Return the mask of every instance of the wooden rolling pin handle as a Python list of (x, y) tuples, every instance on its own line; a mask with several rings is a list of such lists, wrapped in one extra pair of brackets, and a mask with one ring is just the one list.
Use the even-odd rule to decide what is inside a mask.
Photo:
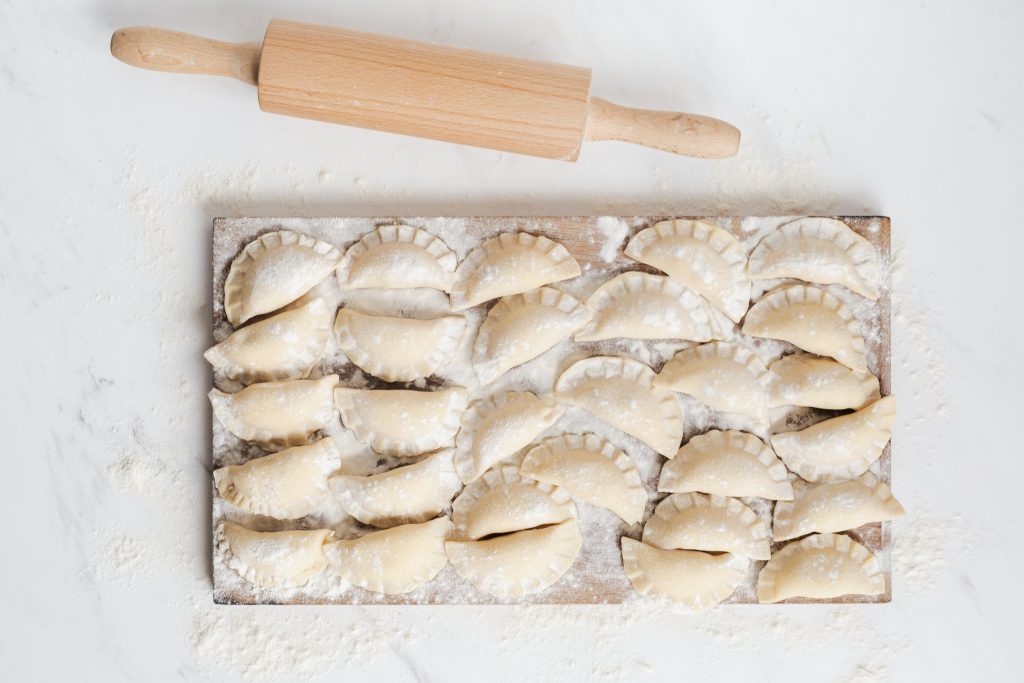
[(256, 85), (261, 51), (260, 43), (229, 43), (169, 30), (146, 27), (129, 27), (115, 31), (111, 39), (111, 52), (114, 57), (129, 65), (151, 70), (182, 73), (216, 75), (236, 78), (250, 84)]
[(737, 154), (740, 138), (740, 131), (729, 123), (710, 117), (685, 113), (637, 109), (620, 106), (596, 97), (590, 97), (585, 137), (590, 140), (613, 140), (629, 142), (677, 154), (701, 158), (725, 158)]

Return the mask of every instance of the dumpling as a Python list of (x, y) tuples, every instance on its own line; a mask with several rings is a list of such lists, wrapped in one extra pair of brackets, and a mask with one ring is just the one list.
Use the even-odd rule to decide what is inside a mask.
[(462, 316), (447, 316), (430, 320), (368, 315), (343, 307), (338, 313), (335, 328), (340, 347), (351, 361), (365, 372), (388, 381), (410, 381), (432, 375), (449, 362), (456, 353), (466, 328), (466, 319)]
[(469, 541), (447, 541), (446, 546), (448, 557), (457, 573), (482, 591), (501, 599), (515, 598), (540, 592), (557, 582), (573, 564), (582, 545), (582, 538), (576, 519), (571, 519), (555, 525), (520, 531), (485, 540)]
[(461, 425), (456, 441), (458, 450), (455, 459), (455, 467), (464, 483), (471, 483), (493, 465), (513, 455), (529, 444), (540, 434), (554, 424), (565, 409), (550, 397), (540, 398), (529, 392), (508, 392), (492, 397), (474, 401), (462, 416)]
[(637, 261), (661, 270), (677, 281), (703, 296), (735, 323), (740, 321), (749, 306), (751, 284), (745, 273), (746, 251), (742, 245), (733, 235), (721, 228), (701, 221), (677, 219), (658, 223), (637, 233), (630, 241), (625, 250), (625, 255)]
[(792, 502), (780, 502), (775, 507), (773, 527), (773, 540), (782, 541), (817, 532), (833, 532), (854, 529), (866, 524), (891, 520), (903, 516), (904, 508), (893, 496), (890, 487), (869, 472), (860, 477), (845, 482), (811, 485), (798, 482), (795, 489), (796, 497)]
[(809, 282), (825, 284), (838, 284), (872, 300), (878, 299), (879, 264), (877, 252), (869, 241), (857, 234), (845, 223), (839, 220), (821, 217), (806, 217), (785, 224), (763, 238), (750, 255), (747, 266), (747, 274), (755, 279), (793, 278)]
[(256, 442), (269, 447), (286, 447), (305, 444), (313, 433), (322, 428), (336, 413), (330, 394), (339, 381), (338, 375), (330, 375), (314, 380), (294, 380), (253, 384), (238, 392), (229, 394), (213, 388), (208, 394), (215, 415), (225, 428), (240, 439)]
[(751, 307), (744, 321), (742, 332), (747, 335), (784, 340), (813, 353), (832, 357), (857, 372), (867, 372), (864, 341), (858, 320), (837, 298), (817, 287), (802, 285), (793, 285), (772, 290)]
[(333, 272), (341, 260), (341, 253), (330, 244), (292, 231), (282, 230), (265, 234), (248, 244), (232, 262), (224, 284), (224, 308), (228, 320), (236, 327), (255, 316), (274, 311), (300, 298)]
[(758, 497), (776, 500), (789, 500), (793, 498), (793, 491), (786, 468), (768, 445), (752, 434), (732, 430), (724, 431), (713, 430), (692, 438), (681, 448), (676, 456), (663, 465), (658, 486), (658, 492), (699, 492), (722, 496), (745, 497)]
[(420, 588), (438, 575), (447, 563), (444, 543), (451, 529), (451, 521), (446, 517), (440, 517), (427, 522), (398, 526), (369, 533), (352, 540), (339, 540), (325, 545), (325, 551), (330, 571), (342, 581), (374, 592), (392, 595), (406, 593)]
[(671, 393), (653, 386), (654, 372), (647, 366), (633, 359), (603, 356), (584, 359), (568, 367), (557, 380), (555, 389), (560, 400), (586, 410), (606, 423), (644, 442), (660, 454), (670, 457), (678, 450), (683, 431), (683, 415), (677, 399)]
[(406, 225), (384, 225), (365, 235), (347, 250), (338, 268), (337, 277), (342, 290), (370, 288), (400, 289), (411, 288), (430, 288), (446, 292), (450, 291), (457, 264), (456, 255), (442, 240), (424, 230)]
[(795, 597), (818, 599), (829, 599), (847, 595), (877, 595), (885, 592), (885, 580), (876, 558), (867, 548), (844, 535), (819, 534), (791, 543), (773, 555), (760, 572), (758, 582), (758, 598), (760, 603), (773, 603)]
[(452, 516), (456, 538), (474, 540), (487, 536), (560, 523), (576, 517), (576, 509), (569, 493), (558, 487), (521, 476), (516, 465), (502, 465), (490, 469), (474, 482), (468, 485), (452, 504)]
[(695, 493), (675, 493), (660, 502), (644, 528), (642, 541), (664, 549), (686, 549), (716, 552), (727, 552), (755, 559), (766, 560), (770, 557), (770, 544), (767, 527), (751, 509), (735, 498)]
[(648, 497), (635, 463), (623, 452), (594, 434), (566, 434), (547, 439), (527, 453), (520, 467), (520, 473), (528, 477), (560, 487), (568, 492), (575, 498), (612, 511), (629, 524), (639, 523), (643, 517)]
[(554, 288), (542, 287), (527, 293), (504, 297), (489, 311), (478, 332), (473, 351), (473, 365), (481, 384), (487, 384), (511, 369), (537, 357), (577, 330), (590, 319), (590, 311), (573, 297)]
[(303, 586), (314, 576), (322, 572), (327, 565), (323, 544), (333, 537), (333, 531), (326, 529), (264, 532), (254, 531), (233, 522), (221, 520), (215, 530), (215, 543), (226, 565), (248, 581), (264, 588), (293, 588)]
[(314, 513), (328, 491), (327, 476), (340, 469), (340, 454), (330, 438), (324, 438), (314, 444), (289, 448), (278, 453), (253, 459), (241, 465), (222, 467), (213, 472), (214, 482), (219, 493), (226, 501), (245, 511), (280, 519), (297, 519)]
[(653, 381), (654, 386), (691, 395), (714, 410), (729, 413), (740, 413), (754, 417), (761, 424), (768, 424), (766, 380), (769, 372), (761, 359), (745, 347), (733, 343), (716, 342), (702, 345), (681, 351), (669, 360)]
[(594, 341), (615, 338), (656, 339), (684, 339), (696, 341), (707, 341), (720, 336), (713, 323), (706, 302), (693, 292), (667, 277), (637, 272), (624, 272), (597, 289), (585, 303), (593, 316), (590, 322), (574, 335), (575, 341)]
[(768, 405), (772, 407), (785, 405), (804, 406), (835, 410), (861, 407), (879, 398), (879, 380), (869, 372), (857, 372), (832, 359), (799, 353), (782, 357), (770, 365), (768, 380)]
[(501, 234), (485, 242), (471, 252), (459, 266), (451, 293), (452, 310), (462, 310), (499, 297), (526, 292), (547, 284), (576, 277), (582, 273), (577, 262), (563, 246), (545, 237), (521, 232), (512, 232)]
[(245, 383), (276, 380), (305, 378), (323, 354), (330, 331), (330, 309), (319, 297), (306, 304), (238, 329), (228, 337), (205, 352), (204, 357), (213, 367), (231, 379)]
[(831, 482), (855, 478), (864, 473), (880, 456), (891, 437), (895, 419), (895, 397), (887, 396), (856, 412), (825, 420), (803, 430), (776, 434), (771, 437), (771, 443), (775, 451), (791, 470), (810, 482)]
[(377, 452), (388, 455), (406, 456), (433, 451), (451, 445), (459, 426), (459, 419), (467, 404), (467, 390), (461, 387), (435, 391), (389, 390), (359, 389), (340, 387), (335, 390), (335, 398), (344, 426), (351, 430), (359, 441), (368, 444)]
[(621, 549), (625, 573), (634, 589), (643, 596), (667, 598), (683, 604), (692, 609), (700, 610), (712, 607), (729, 597), (746, 578), (750, 562), (748, 558), (728, 553), (714, 555), (696, 551), (675, 549), (666, 550), (624, 536), (621, 540)]
[(452, 449), (446, 449), (430, 455), (413, 464), (398, 467), (385, 472), (367, 476), (343, 475), (331, 477), (328, 484), (346, 513), (365, 524), (382, 527), (426, 521), (435, 517), (446, 507), (461, 487), (461, 483), (454, 469)]

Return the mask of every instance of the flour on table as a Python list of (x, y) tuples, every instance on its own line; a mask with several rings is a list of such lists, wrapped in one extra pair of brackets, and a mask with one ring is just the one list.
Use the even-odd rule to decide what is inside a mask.
[(942, 318), (941, 307), (929, 307), (927, 293), (920, 290), (922, 285), (907, 278), (905, 261), (908, 257), (906, 246), (902, 240), (894, 237), (891, 266), (891, 277), (893, 282), (892, 319), (893, 328), (900, 333), (894, 335), (893, 364), (906, 368), (910, 376), (921, 381), (917, 384), (926, 389), (910, 396), (915, 406), (925, 406), (942, 417), (949, 413), (946, 368), (946, 362), (942, 355), (948, 351), (948, 341), (932, 327)]
[(272, 681), (284, 678), (312, 679), (326, 673), (340, 660), (353, 667), (370, 666), (384, 656), (417, 642), (418, 634), (394, 616), (370, 617), (359, 613), (353, 618), (335, 618), (316, 608), (251, 607), (244, 609), (226, 609), (212, 605), (204, 607), (195, 606), (189, 639), (202, 666), (211, 672), (224, 671), (239, 674), (246, 680)]
[(121, 490), (136, 493), (143, 493), (154, 487), (161, 487), (169, 485), (166, 479), (166, 467), (158, 461), (141, 456), (126, 456), (107, 468), (107, 472), (111, 479)]
[(604, 235), (604, 241), (599, 253), (604, 262), (611, 263), (616, 259), (618, 250), (622, 247), (630, 228), (622, 219), (611, 216), (602, 216), (597, 218), (596, 225), (598, 231)]
[(131, 587), (139, 580), (153, 575), (154, 571), (152, 560), (154, 548), (142, 539), (123, 533), (98, 530), (91, 535), (89, 544), (93, 551), (88, 563), (89, 571), (97, 581), (111, 582), (123, 587)]

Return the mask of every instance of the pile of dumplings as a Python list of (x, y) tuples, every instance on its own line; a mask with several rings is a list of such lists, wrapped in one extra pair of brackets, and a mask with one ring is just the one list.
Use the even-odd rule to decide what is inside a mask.
[[(878, 379), (868, 371), (865, 342), (857, 317), (822, 285), (836, 285), (873, 301), (879, 297), (879, 261), (873, 246), (839, 220), (805, 217), (785, 224), (763, 237), (751, 253), (727, 230), (696, 220), (669, 220), (637, 232), (626, 245), (625, 256), (666, 275), (627, 271), (601, 285), (584, 303), (551, 285), (581, 275), (581, 268), (564, 245), (523, 231), (503, 233), (478, 245), (462, 261), (437, 235), (406, 225), (379, 226), (342, 253), (331, 244), (288, 230), (266, 233), (247, 245), (230, 266), (224, 286), (224, 311), (236, 331), (204, 354), (220, 375), (247, 386), (230, 394), (214, 388), (209, 395), (216, 418), (229, 432), (272, 453), (213, 472), (223, 500), (244, 512), (290, 521), (314, 515), (324, 495), (333, 495), (347, 515), (375, 529), (354, 539), (336, 539), (332, 529), (257, 531), (224, 519), (214, 531), (224, 563), (248, 581), (263, 588), (299, 588), (326, 570), (342, 584), (391, 595), (417, 591), (449, 565), (478, 590), (505, 601), (536, 594), (558, 583), (573, 565), (585, 541), (578, 520), (577, 502), (603, 507), (639, 531), (621, 538), (622, 571), (637, 593), (704, 609), (728, 599), (762, 561), (756, 588), (760, 602), (882, 594), (886, 580), (872, 551), (843, 532), (904, 514), (887, 485), (871, 470), (890, 440), (895, 414), (894, 397), (880, 397)], [(579, 342), (622, 339), (693, 341), (657, 371), (633, 358), (598, 354), (563, 367), (548, 396), (520, 390), (486, 394), (487, 385), (569, 338)], [(431, 288), (449, 294), (449, 314), (428, 320), (378, 315), (328, 305), (313, 288), (333, 275), (342, 290)], [(346, 357), (365, 373), (388, 382), (410, 383), (432, 376), (451, 363), (467, 335), (474, 334), (471, 362), (481, 387), (370, 388), (342, 387), (336, 374), (308, 380), (333, 335)], [(683, 442), (684, 418), (679, 393), (697, 399), (713, 411), (744, 416), (771, 433), (770, 409), (789, 405), (843, 412), (805, 428), (760, 437), (740, 430), (711, 430)], [(649, 492), (632, 457), (610, 440), (589, 432), (547, 435), (572, 406), (665, 456), (656, 492), (665, 495), (645, 522)], [(339, 450), (322, 429), (337, 416), (353, 437), (382, 455), (416, 460), (369, 477), (347, 474)], [(765, 365), (756, 338), (784, 341), (797, 349)], [(741, 498), (762, 498), (775, 506), (768, 525)], [(475, 331), (460, 312), (496, 300)], [(752, 304), (752, 282), (783, 280)]]

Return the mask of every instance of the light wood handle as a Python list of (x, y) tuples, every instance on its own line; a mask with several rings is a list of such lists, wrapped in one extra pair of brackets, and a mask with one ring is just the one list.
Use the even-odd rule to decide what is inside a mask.
[(737, 154), (740, 138), (740, 131), (729, 123), (710, 117), (685, 113), (638, 109), (620, 106), (596, 97), (590, 97), (585, 137), (590, 140), (614, 140), (628, 142), (682, 155), (701, 158), (725, 158)]
[(259, 43), (229, 43), (165, 29), (146, 27), (130, 27), (116, 30), (111, 39), (111, 52), (114, 57), (129, 65), (151, 70), (195, 74), (205, 74), (232, 77), (254, 85), (257, 81), (261, 49)]

